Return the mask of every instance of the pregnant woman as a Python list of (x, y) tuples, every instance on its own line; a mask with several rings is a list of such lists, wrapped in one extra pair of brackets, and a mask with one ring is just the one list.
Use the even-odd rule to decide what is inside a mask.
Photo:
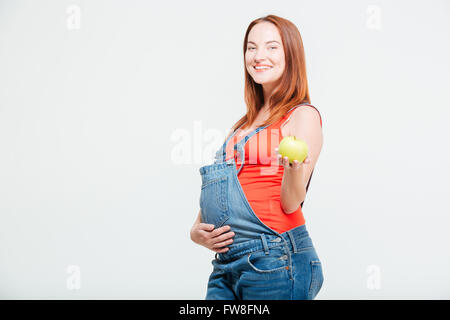
[[(191, 240), (216, 252), (215, 257), (212, 261), (213, 269), (208, 281), (206, 299), (248, 300), (279, 299), (287, 300), (314, 299), (321, 288), (323, 281), (322, 265), (306, 227), (302, 209), (313, 171), (322, 147), (322, 120), (319, 112), (310, 102), (306, 73), (305, 57), (301, 35), (293, 23), (278, 16), (268, 15), (250, 23), (244, 38), (245, 92), (247, 112), (232, 128), (223, 145), (216, 153), (214, 164), (203, 166), (199, 169), (202, 179), (199, 216), (191, 229)], [(302, 163), (292, 162), (278, 154), (278, 144), (285, 136), (294, 136), (306, 142), (309, 148), (308, 156)]]

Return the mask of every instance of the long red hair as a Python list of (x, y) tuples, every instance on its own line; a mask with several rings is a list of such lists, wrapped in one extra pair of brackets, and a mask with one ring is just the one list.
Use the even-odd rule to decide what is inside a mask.
[(262, 126), (269, 125), (276, 122), (282, 118), (292, 107), (302, 103), (311, 103), (309, 94), (306, 71), (305, 54), (302, 39), (299, 31), (293, 23), (283, 18), (273, 15), (269, 15), (256, 19), (250, 23), (245, 34), (243, 46), (244, 59), (245, 87), (244, 92), (247, 109), (246, 114), (235, 123), (232, 128), (232, 132), (242, 125), (242, 129), (248, 128), (255, 120), (259, 111), (264, 104), (264, 99), (262, 85), (254, 82), (252, 78), (247, 71), (245, 61), (245, 55), (247, 48), (247, 42), (249, 33), (254, 25), (264, 21), (272, 23), (276, 26), (280, 34), (282, 40), (285, 57), (285, 69), (280, 79), (278, 85), (274, 90), (268, 102), (270, 113), (269, 117)]

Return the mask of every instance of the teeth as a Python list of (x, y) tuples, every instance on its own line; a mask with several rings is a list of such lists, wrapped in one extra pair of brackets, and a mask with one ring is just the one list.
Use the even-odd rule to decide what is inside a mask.
[(256, 66), (255, 69), (268, 69), (271, 67), (262, 67)]

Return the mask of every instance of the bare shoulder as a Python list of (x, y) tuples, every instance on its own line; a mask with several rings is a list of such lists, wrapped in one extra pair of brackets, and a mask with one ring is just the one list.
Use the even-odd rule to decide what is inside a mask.
[(306, 105), (305, 106), (297, 107), (290, 115), (286, 121), (282, 124), (281, 129), (284, 137), (285, 133), (290, 135), (293, 131), (291, 130), (294, 129), (300, 125), (304, 125), (308, 124), (317, 126), (317, 123), (321, 129), (322, 128), (321, 123), (321, 117), (318, 111), (313, 107)]

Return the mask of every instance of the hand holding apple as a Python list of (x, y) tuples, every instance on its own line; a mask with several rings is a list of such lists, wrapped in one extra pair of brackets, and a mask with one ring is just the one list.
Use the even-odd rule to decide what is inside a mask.
[(291, 168), (298, 169), (302, 163), (309, 163), (310, 161), (308, 157), (308, 147), (306, 143), (302, 140), (298, 139), (294, 136), (287, 136), (281, 140), (278, 148), (275, 148), (279, 162), (282, 165), (286, 168)]

